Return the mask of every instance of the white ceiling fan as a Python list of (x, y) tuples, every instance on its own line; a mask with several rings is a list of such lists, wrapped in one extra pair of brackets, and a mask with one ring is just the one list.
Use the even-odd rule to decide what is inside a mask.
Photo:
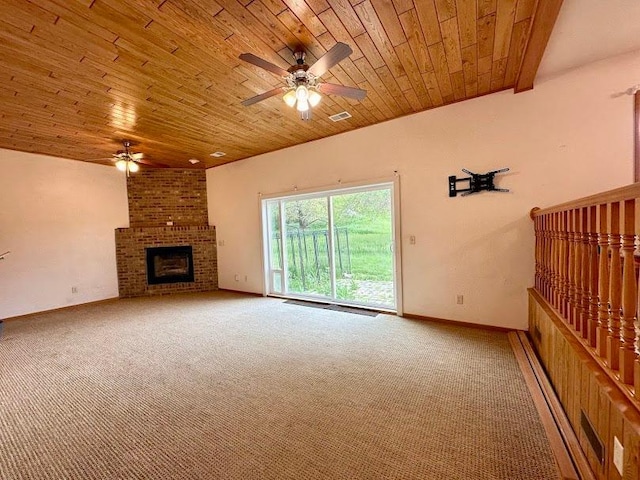
[(116, 168), (121, 171), (125, 172), (128, 176), (132, 173), (138, 172), (141, 164), (159, 168), (167, 168), (170, 166), (145, 159), (145, 155), (141, 152), (132, 152), (131, 147), (135, 144), (130, 140), (125, 139), (122, 140), (123, 150), (119, 150), (109, 158), (103, 158), (88, 160), (86, 161), (95, 162), (103, 162), (110, 161), (115, 163)]
[(131, 173), (139, 172), (139, 163), (144, 158), (144, 154), (140, 152), (134, 153), (130, 151), (131, 141), (127, 140), (123, 140), (124, 150), (120, 150), (115, 154), (113, 156), (116, 168), (121, 171), (126, 172), (127, 176)]

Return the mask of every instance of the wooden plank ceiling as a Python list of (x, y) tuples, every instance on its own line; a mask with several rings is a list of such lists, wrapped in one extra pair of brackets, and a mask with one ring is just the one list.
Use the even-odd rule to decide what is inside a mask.
[[(81, 160), (110, 157), (126, 138), (136, 142), (133, 151), (142, 152), (150, 159), (175, 167), (205, 168), (378, 123), (392, 118), (515, 87), (526, 51), (536, 52), (527, 62), (527, 78), (518, 83), (518, 91), (530, 88), (562, 0), (0, 0), (0, 147)], [(282, 78), (239, 60), (239, 53), (252, 53), (286, 69), (294, 62), (292, 52), (304, 48), (309, 65), (339, 41), (349, 44), (354, 53), (324, 75), (321, 80), (366, 89), (369, 95), (361, 102), (325, 94), (311, 121), (305, 122), (277, 96), (246, 108), (240, 101), (284, 84)], [(327, 117), (347, 110), (353, 117), (335, 124)], [(210, 152), (225, 151), (225, 157), (211, 158)], [(201, 160), (194, 167), (188, 159)]]

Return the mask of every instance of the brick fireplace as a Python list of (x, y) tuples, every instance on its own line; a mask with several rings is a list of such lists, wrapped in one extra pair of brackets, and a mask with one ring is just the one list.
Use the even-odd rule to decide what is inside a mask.
[(206, 174), (204, 170), (160, 169), (142, 169), (127, 179), (130, 228), (119, 228), (115, 230), (119, 291), (120, 297), (131, 297), (183, 292), (198, 292), (218, 289), (215, 227), (208, 225), (208, 215), (206, 189)]

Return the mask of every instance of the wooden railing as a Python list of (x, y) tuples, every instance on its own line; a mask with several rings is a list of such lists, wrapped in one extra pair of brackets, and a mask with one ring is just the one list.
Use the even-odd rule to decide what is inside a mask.
[(587, 349), (636, 402), (640, 401), (640, 362), (638, 353), (640, 342), (637, 320), (640, 310), (640, 289), (638, 285), (639, 260), (635, 253), (640, 246), (640, 183), (541, 210), (536, 208), (531, 211), (536, 235), (535, 262), (535, 288), (556, 310), (566, 323), (581, 340)]

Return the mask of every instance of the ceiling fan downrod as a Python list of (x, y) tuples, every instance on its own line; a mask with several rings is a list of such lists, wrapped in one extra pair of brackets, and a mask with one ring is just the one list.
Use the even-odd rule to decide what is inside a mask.
[(303, 66), (305, 63), (305, 59), (306, 55), (304, 51), (296, 51), (298, 52), (294, 52), (294, 58), (298, 66)]
[(119, 152), (120, 156), (120, 160), (116, 161), (116, 167), (121, 171), (125, 171), (127, 178), (132, 173), (139, 171), (139, 166), (131, 153), (129, 149), (132, 145), (131, 140), (123, 140), (124, 152)]

